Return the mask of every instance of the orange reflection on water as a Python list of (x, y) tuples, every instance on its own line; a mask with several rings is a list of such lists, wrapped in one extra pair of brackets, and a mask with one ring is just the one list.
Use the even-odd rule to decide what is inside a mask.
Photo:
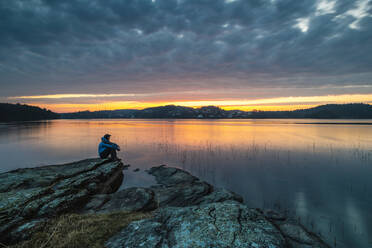
[[(372, 134), (369, 130), (371, 126), (349, 125), (311, 125), (306, 123), (317, 122), (313, 120), (139, 120), (126, 119), (122, 120), (57, 120), (50, 123), (53, 127), (47, 125), (39, 131), (44, 138), (51, 137), (47, 141), (48, 146), (72, 148), (73, 147), (79, 148), (83, 143), (90, 146), (95, 146), (103, 134), (110, 133), (114, 141), (129, 147), (135, 147), (139, 145), (165, 144), (170, 146), (207, 148), (212, 147), (236, 147), (243, 149), (248, 146), (279, 148), (283, 150), (296, 150), (311, 151), (315, 146), (320, 149), (321, 147), (329, 149), (342, 148), (353, 146), (363, 146), (372, 148)], [(321, 120), (325, 122), (342, 122), (342, 120), (337, 121), (331, 120)], [(80, 142), (75, 142), (77, 137)]]
[[(372, 120), (308, 120), (302, 119), (288, 120), (163, 120), (116, 119), (112, 120), (58, 120), (0, 125), (0, 156), (2, 160), (0, 167), (1, 172), (22, 167), (30, 167), (45, 164), (56, 164), (97, 156), (97, 146), (104, 133), (112, 133), (112, 141), (118, 143), (122, 148), (118, 155), (133, 167), (124, 173), (124, 184), (130, 181), (131, 170), (135, 168), (142, 169), (136, 175), (155, 165), (165, 164), (184, 168), (193, 174), (219, 187), (224, 187), (242, 195), (249, 206), (273, 209), (278, 205), (295, 212), (308, 228), (314, 225), (332, 242), (334, 238), (345, 240), (352, 244), (360, 243), (359, 247), (367, 247), (368, 230), (372, 228), (372, 219), (370, 213), (372, 185), (370, 178), (372, 171), (372, 125), (363, 125), (341, 124), (345, 122), (352, 123), (372, 124)], [(335, 226), (330, 234), (330, 224)], [(320, 124), (318, 122), (339, 124)], [(347, 245), (343, 247), (357, 247), (352, 245)]]

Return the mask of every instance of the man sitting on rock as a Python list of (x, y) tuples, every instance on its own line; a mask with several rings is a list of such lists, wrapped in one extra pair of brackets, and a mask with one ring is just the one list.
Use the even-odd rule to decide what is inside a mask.
[(107, 158), (110, 154), (111, 159), (116, 160), (117, 158), (118, 160), (116, 151), (120, 151), (120, 147), (117, 144), (110, 142), (110, 138), (111, 136), (110, 134), (106, 134), (100, 139), (102, 140), (98, 147), (98, 151), (100, 158), (105, 159), (103, 158)]

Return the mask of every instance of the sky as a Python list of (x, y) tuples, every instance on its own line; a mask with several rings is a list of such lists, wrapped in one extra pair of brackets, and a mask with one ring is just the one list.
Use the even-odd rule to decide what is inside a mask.
[(45, 107), (57, 112), (135, 108), (140, 109), (148, 107), (172, 104), (195, 107), (209, 105), (217, 105), (226, 109), (261, 110), (272, 110), (304, 108), (327, 103), (372, 102), (372, 0), (191, 0), (14, 0), (0, 2), (0, 102), (25, 103)]

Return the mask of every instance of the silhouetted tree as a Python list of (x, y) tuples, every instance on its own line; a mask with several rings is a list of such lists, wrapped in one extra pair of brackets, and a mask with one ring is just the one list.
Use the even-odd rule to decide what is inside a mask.
[(59, 118), (59, 114), (53, 112), (44, 108), (45, 109), (42, 109), (38, 107), (21, 104), (18, 104), (0, 103), (0, 122), (19, 121), (44, 120), (42, 119), (55, 119)]

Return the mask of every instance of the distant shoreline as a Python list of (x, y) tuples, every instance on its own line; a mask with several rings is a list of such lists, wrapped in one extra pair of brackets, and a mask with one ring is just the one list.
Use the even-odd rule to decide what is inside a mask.
[[(294, 121), (292, 122), (276, 123), (279, 124), (293, 124), (302, 125), (300, 124), (309, 125), (353, 125), (358, 126), (356, 125), (372, 126), (372, 118), (361, 119), (359, 118), (332, 118), (334, 119), (328, 118), (58, 118), (56, 119), (46, 119), (22, 121), (11, 121), (1, 122), (0, 120), (0, 125), (28, 123), (28, 124), (33, 123), (37, 124), (39, 122), (58, 120), (75, 120), (79, 121), (79, 120), (83, 121), (100, 120), (150, 120), (148, 121), (155, 120), (161, 121), (190, 120), (203, 120), (207, 121), (228, 120), (234, 121), (239, 120), (263, 120), (261, 121), (268, 120), (319, 120), (316, 122), (298, 122)], [(369, 122), (337, 122), (337, 121), (341, 120), (358, 120), (371, 121)], [(327, 122), (321, 122), (321, 120), (327, 120)], [(335, 122), (330, 122), (330, 120)]]
[(365, 122), (312, 122), (314, 123), (308, 122), (310, 123), (294, 123), (297, 124), (309, 124), (326, 125), (372, 125), (372, 121), (371, 123)]
[(43, 120), (52, 119), (212, 119), (303, 119), (330, 119), (334, 120), (341, 119), (372, 119), (372, 105), (361, 103), (337, 104), (332, 104), (322, 105), (308, 109), (302, 109), (290, 111), (252, 111), (230, 110), (225, 110), (219, 107), (213, 106), (207, 106), (199, 108), (194, 108), (181, 106), (171, 105), (143, 109), (141, 110), (125, 109), (102, 111), (93, 111), (95, 112), (86, 111), (70, 113), (55, 113), (49, 110), (27, 105), (15, 104), (6, 104), (0, 103), (0, 122), (21, 121)]
[[(298, 120), (302, 119), (313, 120), (363, 120), (368, 120), (372, 121), (372, 119), (372, 118), (298, 118), (286, 117), (288, 118), (282, 117), (284, 118), (66, 118), (52, 119), (55, 120), (292, 120)], [(341, 122), (337, 123), (329, 122), (297, 122), (293, 124), (365, 124), (372, 125), (372, 122), (371, 123), (365, 122)]]

